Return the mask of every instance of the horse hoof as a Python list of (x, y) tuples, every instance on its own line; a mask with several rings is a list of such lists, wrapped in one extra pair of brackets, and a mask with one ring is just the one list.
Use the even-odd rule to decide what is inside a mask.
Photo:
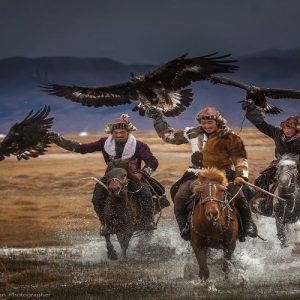
[(110, 260), (117, 260), (118, 258), (116, 251), (111, 251), (113, 252), (107, 252), (107, 255)]

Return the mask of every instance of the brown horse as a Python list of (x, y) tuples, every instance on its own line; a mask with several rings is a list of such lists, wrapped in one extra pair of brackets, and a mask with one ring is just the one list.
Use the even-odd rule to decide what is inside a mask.
[(211, 168), (201, 170), (199, 176), (199, 180), (197, 184), (193, 189), (195, 198), (200, 200), (195, 202), (190, 218), (191, 244), (196, 256), (199, 267), (199, 278), (206, 280), (209, 276), (209, 270), (207, 264), (207, 252), (208, 248), (223, 249), (224, 259), (222, 269), (225, 273), (225, 277), (228, 278), (229, 266), (229, 262), (236, 246), (236, 242), (239, 227), (237, 215), (227, 199), (226, 186), (228, 183), (224, 173), (216, 168)]

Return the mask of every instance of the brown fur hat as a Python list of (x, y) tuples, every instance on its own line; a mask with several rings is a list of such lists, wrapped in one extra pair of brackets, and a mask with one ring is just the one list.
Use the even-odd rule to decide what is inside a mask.
[(292, 116), (281, 122), (280, 125), (281, 128), (292, 128), (296, 130), (298, 132), (300, 132), (300, 116), (298, 115), (294, 115), (296, 116)]
[(222, 117), (221, 113), (215, 108), (213, 107), (206, 107), (199, 111), (196, 117), (196, 119), (200, 124), (201, 122), (201, 120), (215, 120), (219, 126), (220, 125), (221, 127), (225, 127), (227, 123), (226, 119)]

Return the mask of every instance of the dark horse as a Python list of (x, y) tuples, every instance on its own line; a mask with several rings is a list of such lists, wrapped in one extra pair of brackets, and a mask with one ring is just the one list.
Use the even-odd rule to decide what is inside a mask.
[(298, 170), (299, 155), (288, 154), (284, 154), (278, 162), (275, 178), (277, 186), (274, 192), (282, 199), (279, 199), (268, 197), (260, 203), (254, 203), (250, 202), (253, 210), (258, 213), (265, 216), (271, 216), (275, 217), (277, 232), (277, 236), (281, 243), (281, 247), (288, 247), (288, 240), (287, 236), (288, 224), (296, 223), (300, 216), (300, 186)]
[(223, 172), (214, 168), (200, 170), (199, 177), (199, 181), (194, 188), (194, 194), (197, 200), (199, 194), (199, 202), (195, 201), (195, 203), (190, 218), (191, 244), (196, 256), (199, 267), (199, 275), (200, 279), (207, 280), (209, 276), (209, 270), (207, 264), (207, 252), (208, 248), (223, 249), (224, 257), (222, 268), (227, 279), (229, 268), (229, 262), (236, 246), (236, 240), (238, 236), (239, 225), (237, 215), (234, 209), (232, 209), (226, 196), (226, 190), (227, 180)]
[[(148, 242), (151, 237), (151, 232), (141, 232), (143, 229), (142, 222), (142, 218), (140, 206), (138, 199), (135, 195), (143, 188), (146, 188), (144, 183), (139, 181), (131, 174), (134, 169), (134, 164), (129, 160), (125, 160), (117, 159), (109, 164), (104, 178), (100, 181), (96, 181), (107, 189), (108, 193), (105, 203), (104, 212), (104, 222), (109, 229), (109, 232), (116, 235), (122, 250), (123, 259), (126, 259), (126, 253), (131, 239), (135, 233), (139, 232), (138, 235), (146, 234), (142, 238)], [(104, 235), (106, 242), (108, 258), (114, 260), (118, 258), (117, 253), (114, 248), (110, 238), (110, 234)], [(140, 239), (139, 242), (143, 242)]]
[[(122, 250), (123, 258), (126, 259), (126, 252), (130, 241), (135, 231), (137, 231), (140, 227), (141, 218), (139, 206), (136, 199), (128, 193), (128, 172), (123, 168), (112, 168), (106, 175), (108, 192), (108, 196), (106, 200), (106, 205), (104, 211), (105, 224), (111, 229), (109, 230), (116, 235)], [(117, 254), (110, 240), (110, 235), (106, 235), (105, 237), (107, 248), (107, 254), (109, 259), (117, 259)]]

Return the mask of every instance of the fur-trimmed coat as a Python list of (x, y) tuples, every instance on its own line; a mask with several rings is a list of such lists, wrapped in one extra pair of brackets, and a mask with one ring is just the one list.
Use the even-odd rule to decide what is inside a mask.
[(178, 144), (191, 143), (193, 152), (199, 151), (203, 153), (202, 165), (205, 167), (215, 167), (221, 170), (235, 170), (235, 177), (240, 176), (246, 179), (248, 178), (248, 168), (247, 155), (244, 144), (240, 136), (235, 133), (227, 127), (220, 129), (213, 133), (208, 135), (204, 132), (200, 126), (195, 128), (186, 128), (186, 130), (181, 130), (175, 131), (174, 129), (170, 128), (160, 135), (163, 140), (169, 143)]

